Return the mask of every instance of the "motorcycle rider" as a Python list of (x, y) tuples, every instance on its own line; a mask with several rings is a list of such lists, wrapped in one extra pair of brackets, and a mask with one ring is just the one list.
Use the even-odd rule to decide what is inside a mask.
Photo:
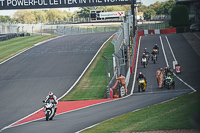
[(45, 103), (47, 103), (49, 101), (53, 102), (55, 105), (55, 115), (56, 113), (57, 107), (56, 106), (58, 103), (57, 97), (52, 93), (54, 92), (49, 92), (48, 96), (46, 98)]
[(143, 54), (144, 52), (146, 56), (148, 56), (147, 60), (148, 59), (149, 61), (150, 56), (150, 52), (147, 51), (147, 48), (145, 48)]
[(147, 85), (147, 82), (146, 77), (141, 73), (143, 72), (139, 72), (139, 74), (136, 80), (137, 80), (137, 82), (142, 79), (144, 79)]
[(173, 73), (171, 69), (169, 68), (171, 67), (165, 67), (165, 71), (164, 75), (165, 73), (164, 80), (164, 86), (166, 81), (167, 76), (168, 76), (172, 77), (173, 75)]
[[(144, 52), (141, 58), (141, 65), (142, 63), (142, 59), (145, 58), (147, 59), (147, 56), (145, 54)], [(147, 62), (148, 64), (148, 61)]]
[(157, 54), (157, 52), (155, 50), (154, 48), (151, 54), (152, 56), (152, 62), (153, 60), (153, 56)]
[(155, 49), (159, 50), (159, 47), (157, 45), (156, 43), (155, 46), (152, 48)]
[(167, 67), (165, 74), (167, 76), (172, 76), (173, 74), (172, 69), (171, 71), (170, 67)]

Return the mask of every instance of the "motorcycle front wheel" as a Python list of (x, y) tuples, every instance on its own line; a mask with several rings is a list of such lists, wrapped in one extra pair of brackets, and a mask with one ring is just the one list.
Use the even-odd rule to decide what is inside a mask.
[(46, 117), (46, 121), (50, 120), (49, 119), (49, 112), (47, 111)]

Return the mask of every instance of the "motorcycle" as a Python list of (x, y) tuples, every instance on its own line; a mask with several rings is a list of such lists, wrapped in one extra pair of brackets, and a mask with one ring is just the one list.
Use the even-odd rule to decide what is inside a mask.
[(157, 59), (157, 55), (155, 54), (156, 55), (152, 55), (154, 65), (156, 63)]
[(158, 49), (154, 49), (157, 54), (159, 55), (159, 50)]
[(146, 88), (146, 81), (144, 79), (140, 79), (142, 80), (139, 80), (138, 91), (139, 93), (141, 88), (142, 92), (144, 92)]
[(166, 82), (164, 84), (165, 88), (170, 89), (172, 87), (174, 90), (175, 88), (175, 81), (173, 81), (173, 77), (168, 76), (166, 77), (164, 82)]
[(142, 58), (142, 64), (144, 67), (144, 69), (147, 65), (147, 59), (146, 58)]
[(43, 101), (44, 104), (45, 102), (44, 106), (45, 110), (44, 113), (45, 111), (46, 121), (51, 120), (52, 120), (55, 114), (55, 111), (56, 105), (54, 104), (55, 103), (50, 100), (46, 101), (48, 102)]
[(150, 53), (148, 52), (146, 52), (145, 55), (147, 57), (147, 61), (149, 61), (150, 57)]

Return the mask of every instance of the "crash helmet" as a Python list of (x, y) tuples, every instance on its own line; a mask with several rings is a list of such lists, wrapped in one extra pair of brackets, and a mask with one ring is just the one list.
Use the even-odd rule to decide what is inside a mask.
[(170, 70), (170, 67), (168, 65), (167, 70)]
[(166, 71), (168, 67), (165, 67), (165, 71)]
[(147, 48), (145, 48), (144, 51), (147, 51)]
[(49, 97), (53, 97), (53, 92), (49, 92)]
[(142, 77), (142, 72), (140, 72), (139, 75), (139, 77)]
[(157, 46), (157, 44), (154, 45)]
[(143, 56), (145, 56), (145, 53), (143, 53)]

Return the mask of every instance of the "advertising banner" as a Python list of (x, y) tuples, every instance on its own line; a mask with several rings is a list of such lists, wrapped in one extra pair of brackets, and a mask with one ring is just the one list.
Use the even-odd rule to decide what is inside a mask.
[(131, 4), (131, 0), (0, 0), (0, 10), (13, 9), (28, 9), (45, 8), (54, 8), (77, 7), (94, 6), (99, 6), (114, 5), (118, 5)]
[(113, 12), (104, 12), (100, 13), (99, 17), (102, 18), (109, 18), (120, 17), (124, 17), (125, 15), (125, 11), (117, 11)]

